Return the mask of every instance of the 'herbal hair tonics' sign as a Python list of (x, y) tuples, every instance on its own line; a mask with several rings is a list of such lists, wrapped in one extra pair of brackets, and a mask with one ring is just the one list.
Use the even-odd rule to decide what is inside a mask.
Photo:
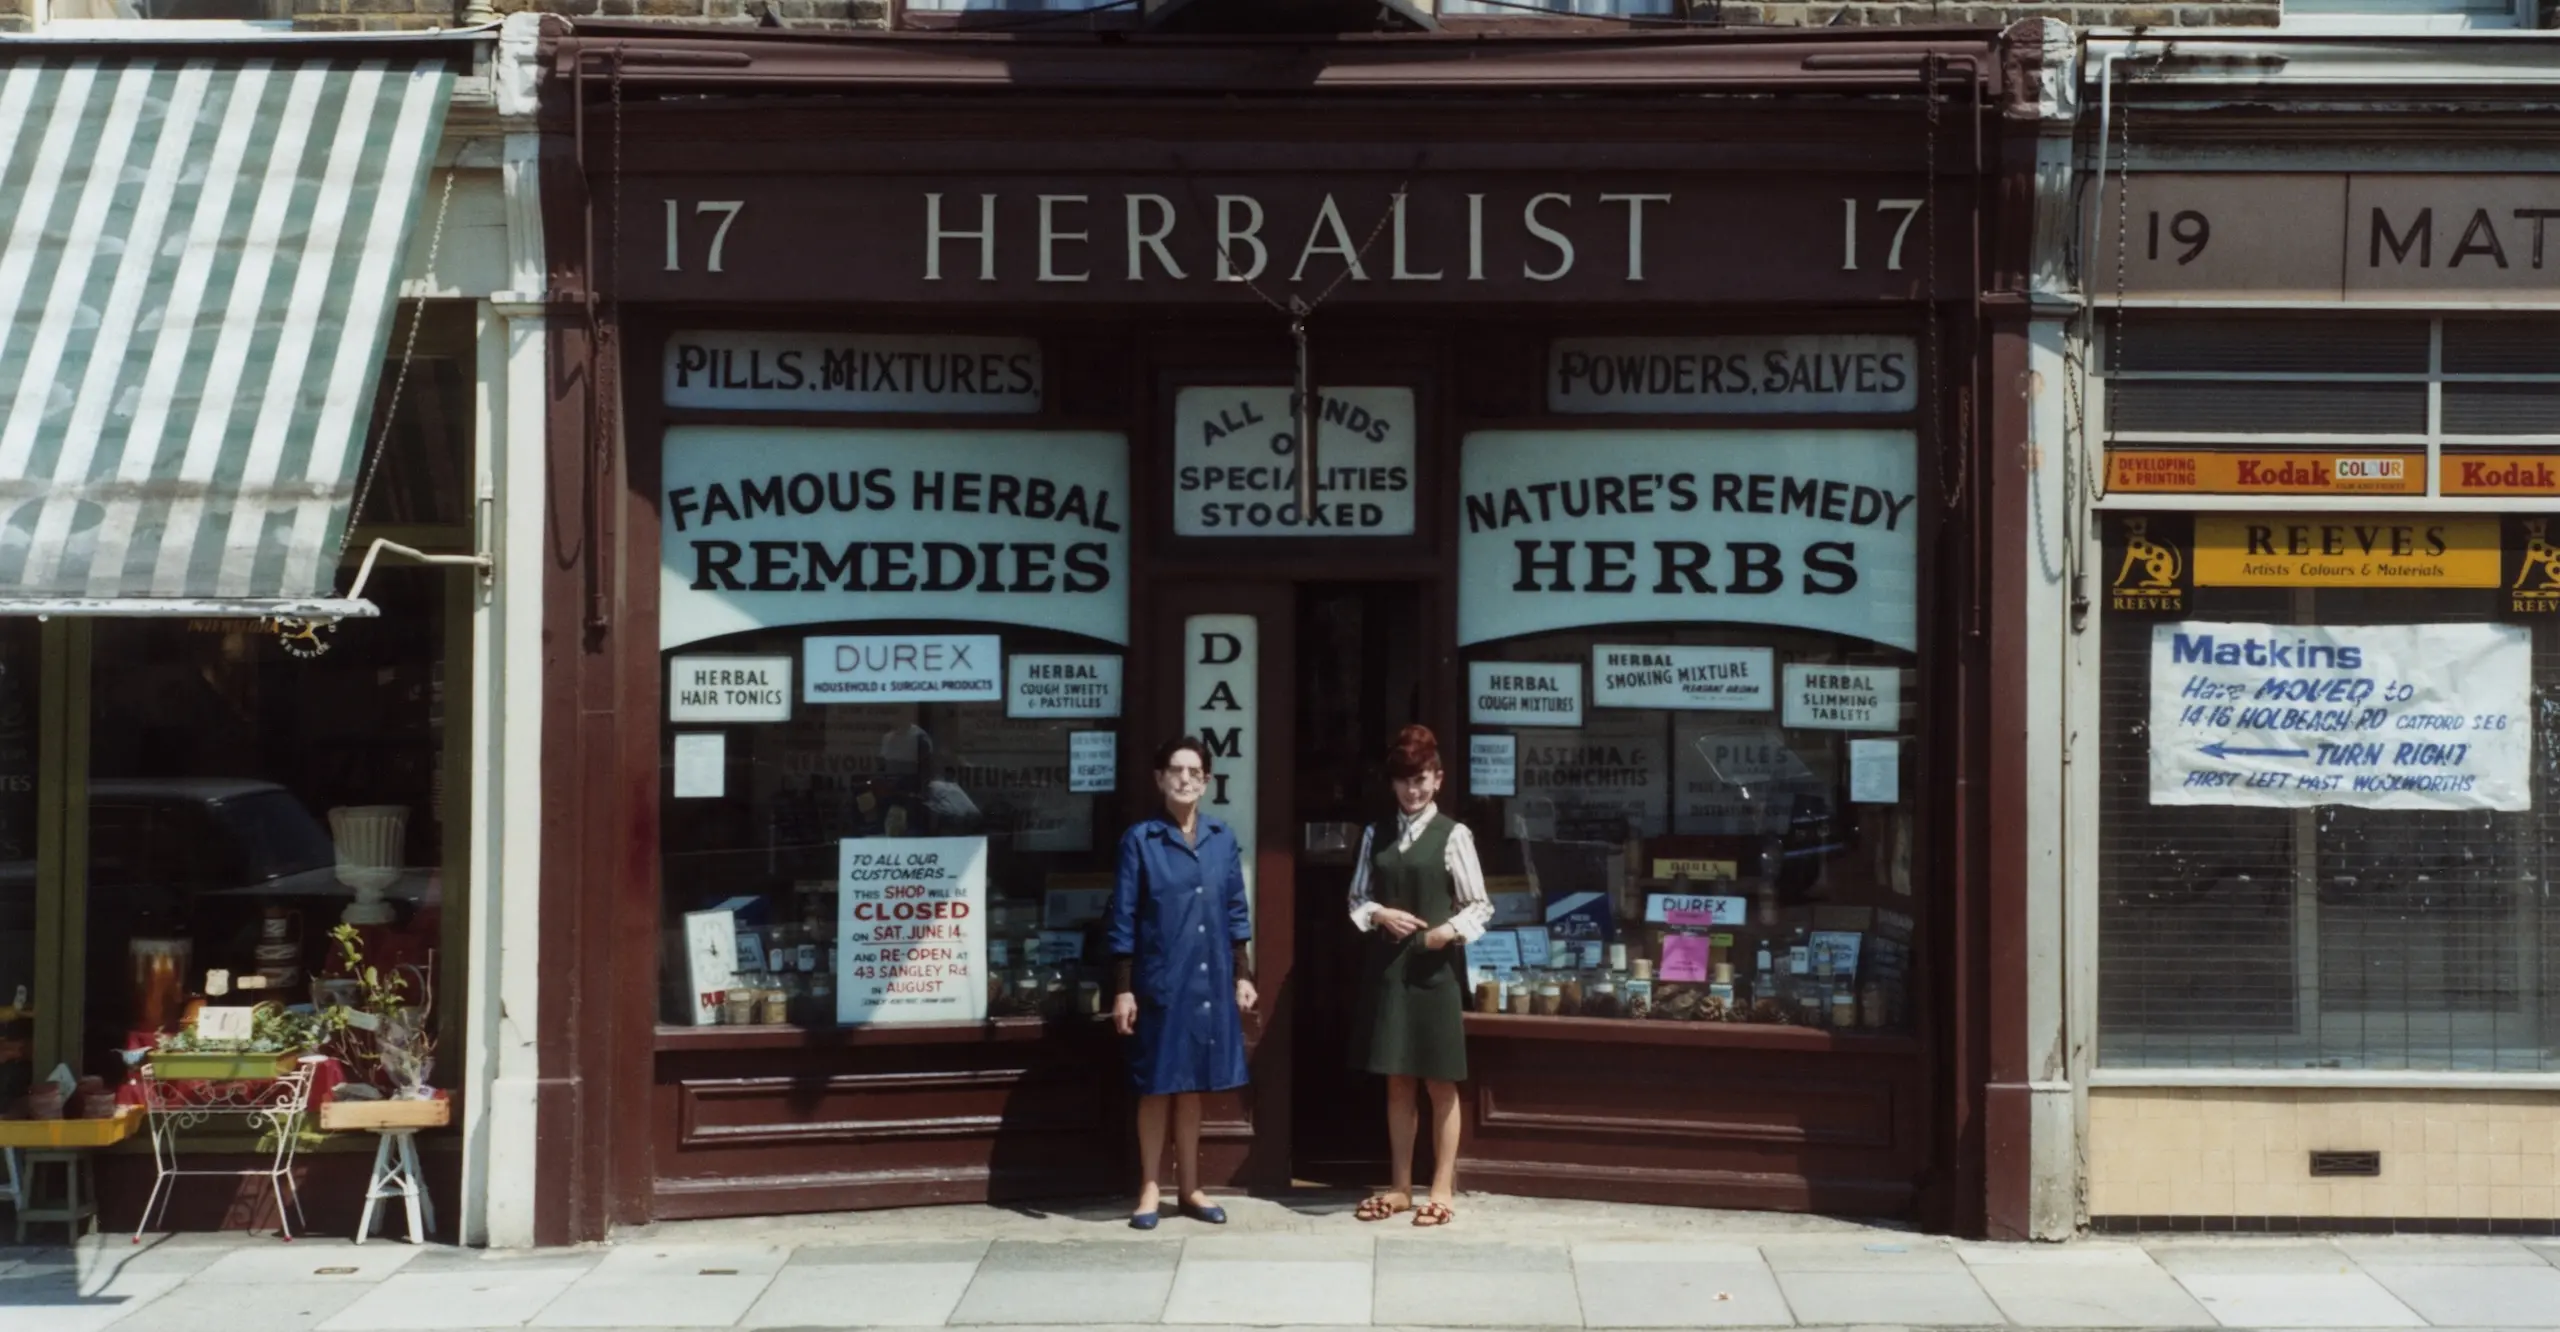
[(1768, 432), (1633, 430), (1625, 431), (1491, 431), (1468, 436), (1461, 465), (1459, 639), (1464, 645), (1568, 628), (1661, 621), (1723, 621), (1824, 630), (1910, 650), (1917, 646), (1915, 603), (1918, 512), (1913, 436), (1904, 430), (1817, 430)]
[(666, 431), (661, 505), (661, 648), (669, 648), (755, 628), (850, 620), (953, 620), (1055, 629), (1123, 644), (1127, 637), (1126, 445), (1119, 435), (1083, 432), (860, 430), (678, 425)]

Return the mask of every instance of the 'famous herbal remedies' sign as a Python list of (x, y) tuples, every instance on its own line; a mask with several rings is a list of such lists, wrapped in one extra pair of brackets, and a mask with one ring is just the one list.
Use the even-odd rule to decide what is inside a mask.
[(982, 1020), (986, 1017), (985, 912), (987, 840), (976, 838), (845, 838), (840, 844), (837, 1017), (842, 1025)]
[(2151, 683), (2151, 802), (2164, 805), (2353, 806), (2389, 809), (2525, 811), (2531, 741), (2529, 630), (2505, 625), (2298, 626), (2190, 621), (2153, 628)]
[(1460, 514), (1459, 640), (1468, 644), (1554, 630), (1623, 623), (1714, 620), (1824, 630), (1906, 649), (1916, 647), (1915, 568), (1918, 515), (1913, 438), (1909, 432), (1880, 430), (1720, 431), (1479, 431), (1464, 442)]
[(1125, 443), (1112, 434), (989, 430), (955, 431), (676, 426), (665, 431), (661, 513), (661, 647), (673, 647), (755, 628), (865, 619), (974, 621), (1056, 629), (1119, 643), (1126, 642), (1127, 499)]

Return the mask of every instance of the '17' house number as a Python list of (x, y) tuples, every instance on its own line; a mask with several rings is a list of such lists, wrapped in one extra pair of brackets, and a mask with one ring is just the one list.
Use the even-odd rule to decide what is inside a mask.
[[(720, 215), (720, 220), (710, 237), (706, 267), (709, 273), (722, 273), (726, 238), (743, 207), (743, 200), (709, 201), (695, 202), (692, 211), (696, 217), (706, 214)], [(666, 220), (664, 272), (682, 272), (681, 201), (671, 198), (663, 200)]]

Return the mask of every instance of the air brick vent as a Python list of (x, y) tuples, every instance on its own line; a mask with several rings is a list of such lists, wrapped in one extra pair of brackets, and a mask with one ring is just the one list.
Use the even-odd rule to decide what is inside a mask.
[(2379, 1151), (2316, 1151), (2309, 1152), (2309, 1174), (2315, 1178), (2356, 1177), (2374, 1178), (2381, 1176), (2381, 1160)]

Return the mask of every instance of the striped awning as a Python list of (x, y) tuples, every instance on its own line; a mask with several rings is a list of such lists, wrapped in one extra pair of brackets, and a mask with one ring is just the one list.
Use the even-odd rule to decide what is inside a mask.
[(314, 58), (0, 46), (0, 610), (144, 614), (217, 602), (233, 610), (302, 614), (331, 591), (394, 313), (397, 273), (442, 125), (454, 71), (443, 59), (408, 54), (376, 59), (342, 47)]

